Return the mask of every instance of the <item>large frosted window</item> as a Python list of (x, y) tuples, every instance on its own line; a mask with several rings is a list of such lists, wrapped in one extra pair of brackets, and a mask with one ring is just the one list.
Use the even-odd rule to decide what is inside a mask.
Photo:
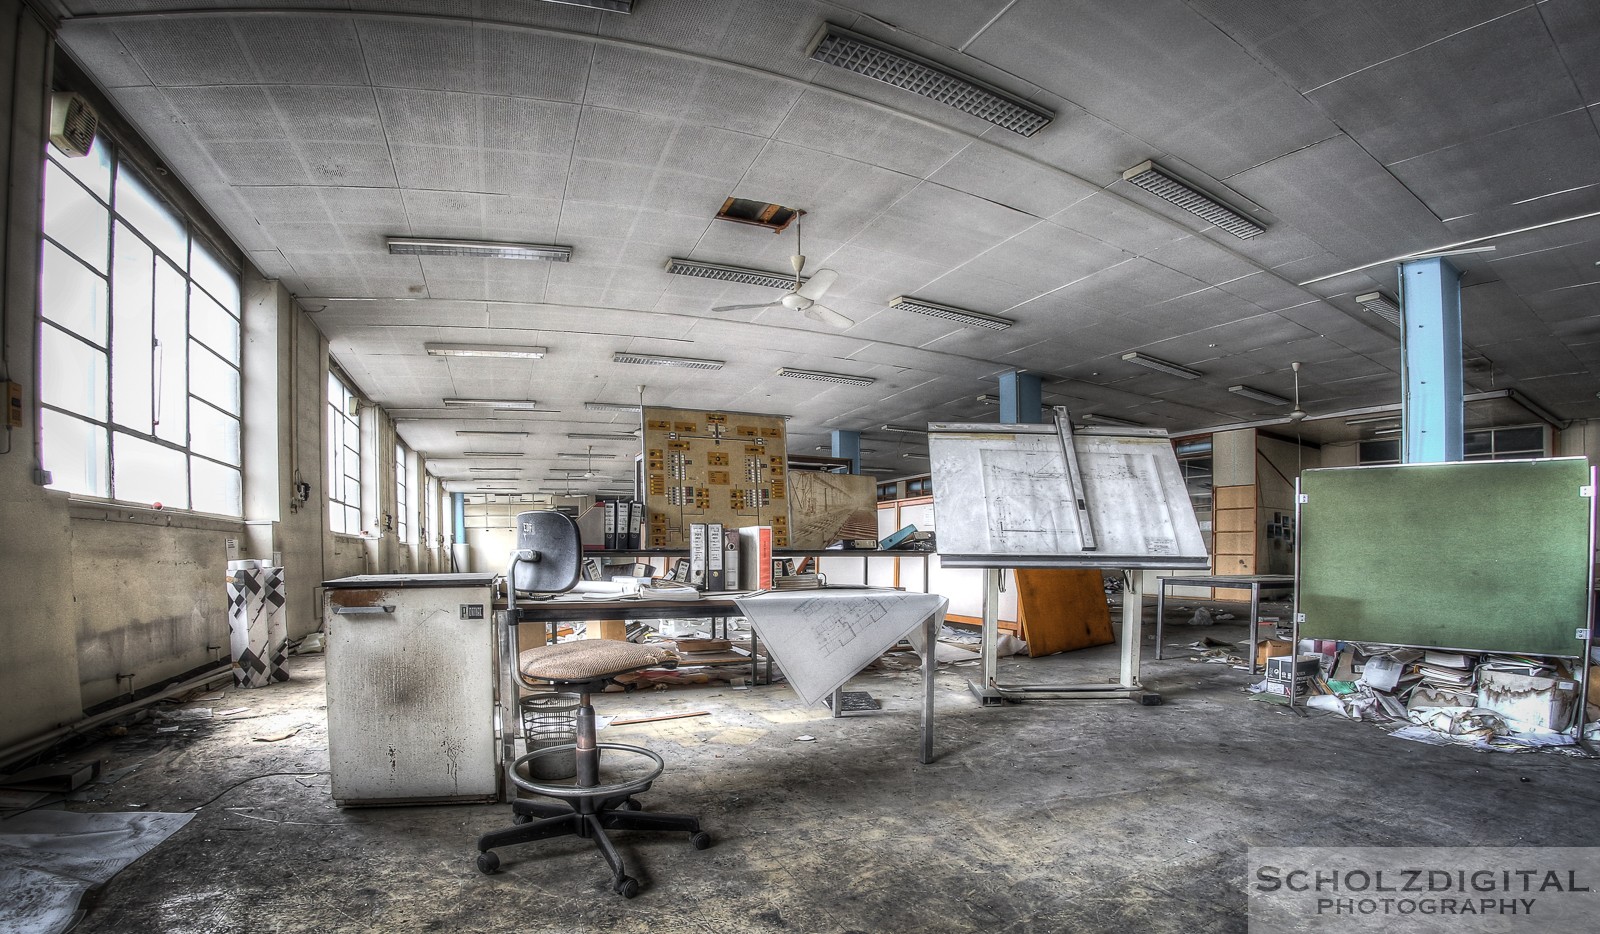
[(40, 396), (44, 467), (52, 473), (52, 488), (130, 502), (238, 516), (242, 514), (241, 444), (240, 297), (238, 274), (195, 233), (186, 215), (169, 205), (103, 137), (85, 157), (70, 157), (51, 146), (46, 155), (40, 278)]

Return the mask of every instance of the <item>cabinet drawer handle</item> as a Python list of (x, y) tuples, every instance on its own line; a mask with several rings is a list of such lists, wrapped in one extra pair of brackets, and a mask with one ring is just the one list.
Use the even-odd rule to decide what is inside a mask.
[(394, 612), (395, 607), (391, 605), (380, 605), (376, 606), (366, 606), (334, 607), (335, 614), (345, 616), (390, 614)]

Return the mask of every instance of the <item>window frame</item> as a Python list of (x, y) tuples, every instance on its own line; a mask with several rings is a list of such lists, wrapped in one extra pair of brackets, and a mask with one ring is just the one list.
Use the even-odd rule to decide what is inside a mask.
[[(47, 143), (41, 159), (45, 185), (40, 195), (39, 261), (35, 316), (36, 395), (44, 467), (85, 456), (84, 484), (49, 484), (75, 498), (131, 504), (238, 519), (244, 516), (242, 281), (237, 264), (211, 241), (193, 215), (169, 198), (119, 142), (101, 133), (86, 160), (96, 161), (91, 169)], [(83, 352), (95, 364), (79, 410), (50, 385), (48, 346)], [(134, 459), (142, 454), (182, 463), (182, 502), (167, 501), (177, 492), (173, 486), (137, 497), (135, 484), (160, 471), (136, 471)], [(55, 190), (58, 207), (95, 210), (94, 224), (103, 227), (103, 255), (81, 256), (95, 238), (64, 240), (87, 214), (52, 211), (50, 180), (73, 188)], [(82, 321), (73, 307), (63, 308), (54, 287), (70, 276), (86, 276), (97, 307)], [(77, 452), (64, 445), (52, 451), (49, 422), (87, 432), (87, 445)], [(202, 353), (224, 384), (233, 384), (232, 410), (212, 392), (217, 381), (198, 379), (194, 365)], [(177, 338), (178, 370), (184, 380), (181, 389), (171, 391), (161, 384), (173, 375), (161, 337)], [(181, 258), (158, 242), (143, 225), (164, 225), (181, 239)], [(181, 288), (181, 322), (164, 336), (177, 303), (163, 293), (163, 281)], [(199, 302), (210, 302), (223, 316), (197, 325), (197, 311), (211, 312)], [(196, 478), (203, 472), (222, 482), (223, 499), (211, 495), (217, 486)], [(215, 430), (200, 435), (193, 426), (198, 411)], [(176, 418), (161, 410), (175, 402), (184, 410)], [(182, 428), (163, 432), (161, 414)], [(146, 340), (151, 360), (137, 359)], [(231, 295), (215, 293), (221, 284), (231, 284)], [(119, 382), (122, 373), (132, 373), (133, 383)], [(46, 265), (66, 263), (47, 276)], [(148, 256), (148, 272), (137, 272)]]
[[(361, 461), (362, 455), (362, 436), (359, 418), (350, 412), (357, 397), (348, 382), (330, 367), (327, 374), (328, 378), (326, 473), (326, 495), (329, 513), (329, 528), (332, 533), (360, 536), (363, 530)], [(356, 519), (355, 528), (348, 527), (352, 513)], [(353, 488), (354, 497), (347, 499), (346, 494)]]
[(398, 543), (408, 545), (413, 543), (409, 535), (412, 522), (408, 519), (411, 507), (409, 453), (403, 442), (395, 441), (395, 532)]

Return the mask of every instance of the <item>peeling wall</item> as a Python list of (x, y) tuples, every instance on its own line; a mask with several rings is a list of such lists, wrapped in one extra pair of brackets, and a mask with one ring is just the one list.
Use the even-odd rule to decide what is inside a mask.
[(71, 524), (71, 569), (77, 586), (73, 597), (82, 706), (89, 707), (229, 657), (226, 583), (228, 538), (240, 536), (243, 526), (197, 519), (199, 528), (165, 524), (167, 519), (154, 510), (74, 506)]
[(36, 429), (34, 409), (36, 379), (33, 358), (39, 231), (38, 197), (42, 167), (45, 76), (50, 58), (47, 30), (19, 0), (0, 0), (0, 158), (9, 169), (8, 184), (0, 185), (0, 217), (4, 223), (4, 290), (0, 295), (0, 376), (24, 386), (23, 425), (0, 436), (0, 526), (6, 530), (0, 553), (0, 691), (0, 744), (10, 744), (80, 718), (78, 667), (70, 599), (74, 583), (69, 560), (69, 526), (66, 494), (48, 492), (33, 483)]

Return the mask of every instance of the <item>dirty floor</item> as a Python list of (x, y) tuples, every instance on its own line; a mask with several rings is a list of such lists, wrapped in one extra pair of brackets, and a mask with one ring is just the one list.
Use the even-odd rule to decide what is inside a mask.
[[(624, 858), (644, 890), (631, 902), (611, 893), (606, 865), (588, 841), (569, 837), (502, 851), (503, 871), (486, 877), (475, 869), (475, 836), (509, 824), (505, 805), (342, 809), (329, 799), (322, 657), (294, 658), (291, 682), (254, 690), (233, 690), (210, 707), (249, 710), (160, 734), (146, 723), (79, 754), (106, 755), (108, 770), (137, 767), (68, 807), (80, 810), (197, 810), (198, 818), (88, 898), (80, 932), (590, 932), (879, 932), (1244, 931), (1244, 862), (1250, 845), (1600, 846), (1600, 825), (1589, 819), (1600, 798), (1600, 762), (1552, 754), (1494, 754), (1401, 741), (1374, 727), (1326, 715), (1306, 717), (1246, 697), (1246, 672), (1176, 656), (1157, 663), (1147, 635), (1144, 677), (1167, 701), (1157, 708), (1118, 701), (1044, 701), (982, 709), (966, 691), (971, 665), (942, 668), (937, 677), (936, 762), (917, 763), (918, 673), (870, 671), (848, 685), (882, 699), (884, 710), (839, 718), (801, 706), (788, 687), (690, 688), (598, 697), (599, 713), (628, 717), (705, 709), (709, 716), (609, 728), (602, 739), (651, 746), (665, 757), (668, 771), (643, 798), (647, 809), (698, 812), (717, 842), (698, 852), (680, 835), (617, 835)], [(1002, 660), (1002, 681), (1101, 681), (1115, 676), (1115, 646), (1048, 658)], [(1169, 627), (1166, 642), (1246, 638), (1243, 626)]]

